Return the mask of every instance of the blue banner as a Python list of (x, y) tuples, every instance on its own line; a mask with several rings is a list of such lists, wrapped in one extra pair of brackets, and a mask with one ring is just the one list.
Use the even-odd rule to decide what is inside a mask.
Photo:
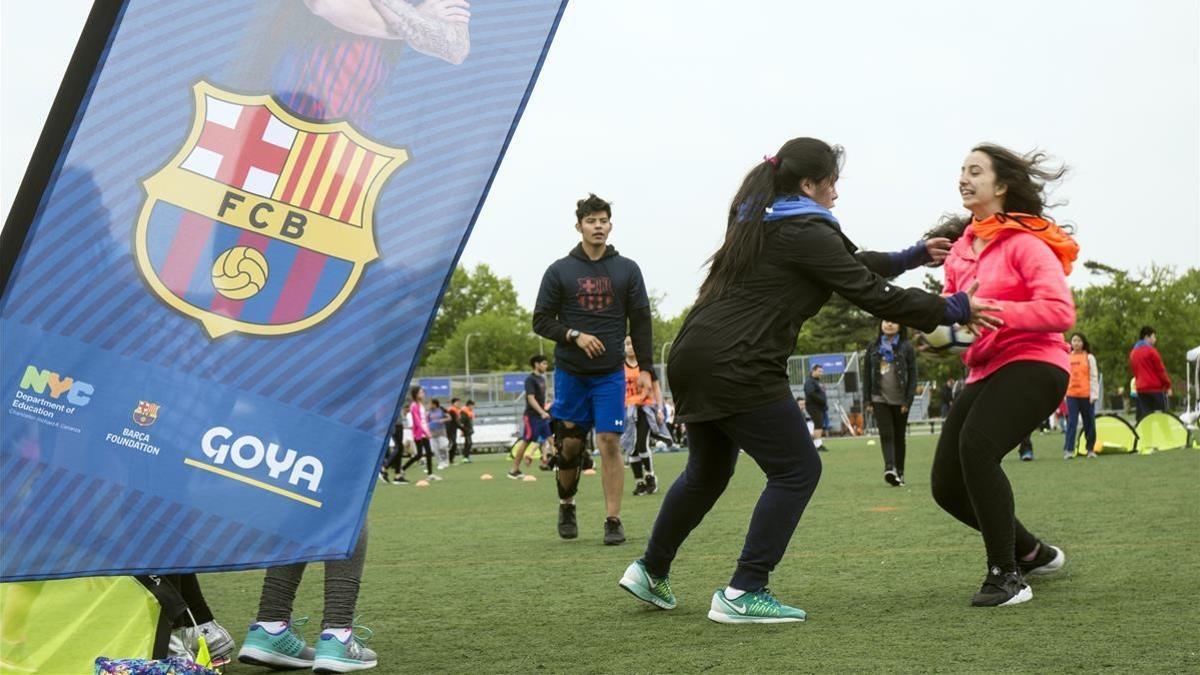
[(825, 354), (823, 355), (813, 355), (808, 358), (808, 367), (811, 372), (812, 367), (819, 365), (823, 367), (824, 374), (829, 375), (835, 375), (843, 373), (846, 369), (846, 356), (843, 354)]
[(451, 382), (449, 378), (421, 378), (418, 383), (425, 391), (426, 399), (438, 397), (447, 398), (451, 395)]
[(525, 389), (525, 381), (530, 373), (508, 373), (503, 376), (503, 391), (506, 393), (524, 393)]
[(26, 233), (0, 311), (0, 391), (5, 407), (0, 428), (0, 579), (4, 581), (97, 575), (242, 569), (348, 556), (360, 531), (392, 421), (437, 305), (526, 103), (565, 5), (565, 0), (493, 0), (473, 6), (469, 20), (401, 0), (312, 4), (287, 0), (126, 0), (98, 51), (76, 107), (55, 112), (71, 118), (54, 165), (25, 218), (16, 205), (8, 222)]

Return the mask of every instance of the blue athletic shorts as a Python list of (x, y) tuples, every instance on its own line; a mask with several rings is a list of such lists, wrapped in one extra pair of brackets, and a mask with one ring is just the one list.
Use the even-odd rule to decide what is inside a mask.
[(554, 401), (550, 412), (555, 419), (568, 421), (586, 429), (594, 428), (599, 433), (620, 433), (624, 430), (625, 407), (625, 385), (624, 370), (620, 369), (608, 375), (590, 376), (578, 376), (570, 374), (559, 368), (554, 372)]
[(550, 437), (551, 433), (550, 421), (535, 413), (527, 412), (524, 415), (521, 440), (532, 442), (540, 443), (546, 440)]

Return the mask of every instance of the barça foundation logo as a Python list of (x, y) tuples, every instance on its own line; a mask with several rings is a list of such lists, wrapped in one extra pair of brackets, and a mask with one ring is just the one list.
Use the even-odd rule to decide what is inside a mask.
[(159, 404), (140, 400), (132, 415), (134, 422), (140, 426), (147, 427), (153, 425), (157, 419), (160, 406)]
[(135, 254), (140, 271), (155, 294), (172, 308), (199, 321), (212, 338), (235, 332), (259, 335), (283, 335), (305, 330), (328, 318), (350, 297), (367, 264), (378, 257), (372, 228), (374, 205), (385, 180), (409, 158), (405, 150), (373, 143), (345, 122), (315, 123), (293, 116), (270, 97), (232, 94), (203, 81), (195, 85), (195, 120), (184, 146), (166, 165), (143, 183), (147, 194), (135, 231)]
[(615, 303), (615, 296), (612, 287), (611, 279), (607, 277), (585, 277), (577, 279), (578, 289), (576, 295), (577, 301), (581, 307), (590, 312), (601, 312)]

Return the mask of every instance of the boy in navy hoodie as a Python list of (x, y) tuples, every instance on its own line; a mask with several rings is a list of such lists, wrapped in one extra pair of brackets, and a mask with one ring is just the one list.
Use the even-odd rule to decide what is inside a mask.
[(644, 393), (650, 389), (653, 364), (651, 306), (639, 266), (606, 243), (612, 228), (610, 203), (592, 194), (577, 203), (575, 227), (582, 240), (568, 255), (551, 264), (544, 275), (534, 309), (533, 326), (536, 333), (555, 342), (554, 402), (551, 411), (559, 454), (557, 464), (559, 503), (558, 535), (567, 540), (579, 536), (574, 503), (587, 433), (594, 428), (602, 460), (601, 472), (606, 504), (604, 544), (617, 545), (626, 541), (619, 514), (624, 483), (624, 469), (618, 441), (623, 428), (625, 391), (623, 340), (629, 334), (642, 371), (637, 386)]

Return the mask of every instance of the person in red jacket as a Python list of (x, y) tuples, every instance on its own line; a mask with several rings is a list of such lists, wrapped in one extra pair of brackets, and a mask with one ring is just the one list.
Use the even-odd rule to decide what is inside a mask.
[(1139, 333), (1139, 339), (1134, 345), (1129, 356), (1129, 364), (1134, 377), (1137, 394), (1136, 401), (1136, 417), (1137, 421), (1154, 411), (1166, 411), (1168, 406), (1168, 396), (1172, 393), (1171, 382), (1160, 355), (1155, 346), (1157, 341), (1156, 330), (1150, 326), (1143, 326)]

